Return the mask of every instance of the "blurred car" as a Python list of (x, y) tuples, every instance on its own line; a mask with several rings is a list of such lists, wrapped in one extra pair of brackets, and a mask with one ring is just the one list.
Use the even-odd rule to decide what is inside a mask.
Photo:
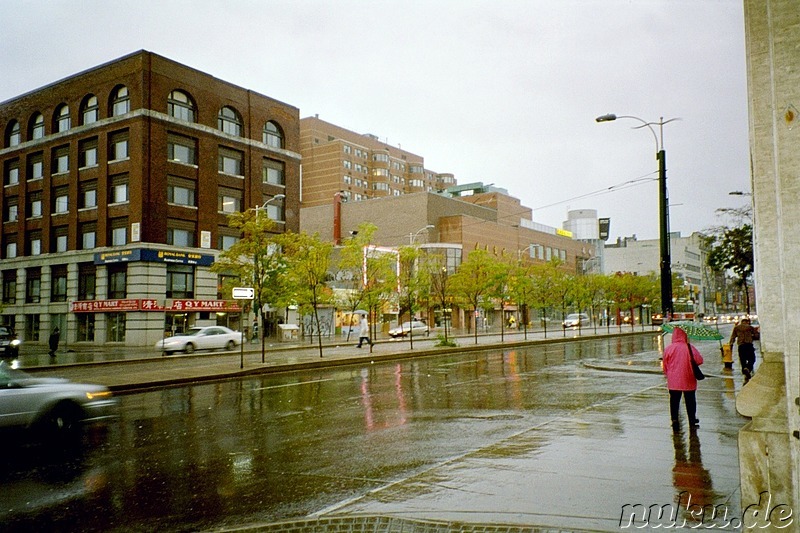
[(107, 387), (101, 385), (76, 383), (62, 378), (36, 378), (12, 367), (4, 361), (0, 361), (0, 427), (3, 431), (18, 429), (31, 432), (45, 443), (67, 444), (78, 440), (85, 425), (110, 419), (116, 417), (117, 401)]
[(590, 325), (590, 319), (588, 314), (582, 313), (571, 313), (573, 314), (568, 314), (562, 323), (562, 327), (566, 329), (572, 327), (584, 327)]
[(389, 330), (389, 335), (393, 338), (398, 338), (408, 336), (410, 332), (411, 336), (425, 335), (429, 335), (430, 331), (428, 326), (424, 322), (418, 321), (407, 322), (402, 323), (400, 326)]
[(16, 359), (19, 355), (19, 347), (21, 343), (14, 329), (9, 326), (4, 325), (0, 325), (0, 357), (8, 359)]
[(221, 349), (232, 350), (242, 342), (242, 334), (223, 326), (209, 326), (205, 327), (194, 327), (189, 329), (186, 334), (169, 337), (157, 342), (155, 348), (168, 354), (180, 351), (190, 354), (197, 350), (206, 350)]
[(664, 321), (663, 318), (663, 314), (661, 313), (656, 313), (652, 315), (651, 320), (651, 324), (654, 325), (662, 325)]

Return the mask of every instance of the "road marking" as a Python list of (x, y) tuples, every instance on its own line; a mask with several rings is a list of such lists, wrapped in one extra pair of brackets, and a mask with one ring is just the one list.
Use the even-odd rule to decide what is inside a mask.
[(255, 388), (250, 391), (256, 391), (272, 389), (283, 388), (297, 386), (313, 384), (329, 381), (334, 381), (333, 377), (328, 379), (320, 379), (311, 381), (292, 383), (280, 385), (276, 385), (264, 387)]

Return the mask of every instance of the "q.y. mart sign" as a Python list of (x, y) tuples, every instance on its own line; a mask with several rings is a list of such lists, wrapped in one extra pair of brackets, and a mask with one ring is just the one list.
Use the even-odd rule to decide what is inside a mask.
[(189, 299), (167, 300), (163, 303), (155, 299), (112, 299), (108, 300), (70, 301), (70, 312), (77, 313), (129, 312), (198, 311), (241, 311), (238, 302), (222, 300), (201, 300)]

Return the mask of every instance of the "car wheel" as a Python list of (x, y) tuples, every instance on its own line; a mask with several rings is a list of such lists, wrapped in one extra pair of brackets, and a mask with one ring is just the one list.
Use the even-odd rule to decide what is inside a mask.
[(187, 343), (185, 346), (184, 350), (186, 354), (190, 354), (194, 352), (195, 350), (195, 346), (191, 343)]
[(231, 351), (235, 349), (236, 344), (233, 340), (229, 340), (226, 345), (226, 350)]
[(40, 434), (44, 443), (57, 443), (76, 444), (79, 440), (81, 433), (81, 428), (80, 424), (83, 414), (80, 408), (76, 404), (62, 402), (58, 404), (49, 412), (41, 418), (38, 425)]

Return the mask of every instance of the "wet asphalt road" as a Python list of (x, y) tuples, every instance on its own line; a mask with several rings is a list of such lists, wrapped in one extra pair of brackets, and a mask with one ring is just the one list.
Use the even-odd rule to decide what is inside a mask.
[[(444, 516), (497, 505), (488, 497), (446, 474), (448, 469), (473, 469), (467, 478), (492, 485), (505, 484), (521, 475), (519, 463), (497, 468), (521, 452), (545, 453), (547, 443), (539, 441), (534, 428), (557, 421), (569, 436), (582, 430), (569, 422), (576, 412), (598, 408), (612, 413), (604, 430), (610, 438), (625, 431), (623, 420), (607, 407), (632, 394), (649, 394), (664, 381), (657, 374), (622, 374), (586, 369), (581, 360), (620, 362), (632, 354), (655, 362), (659, 354), (652, 338), (639, 336), (480, 352), (269, 376), (173, 388), (121, 397), (120, 420), (103, 435), (93, 435), (94, 445), (79, 457), (47, 457), (38, 450), (29, 451), (19, 459), (3, 464), (0, 521), (7, 530), (117, 531), (195, 531), (324, 514), (413, 512), (408, 503), (433, 498), (444, 504)], [(726, 499), (739, 472), (728, 472), (714, 483), (711, 473), (700, 477), (712, 499)], [(688, 436), (672, 442), (664, 431), (667, 462), (676, 461), (694, 445)], [(596, 457), (575, 457), (576, 465), (601, 465), (606, 451), (600, 438)], [(673, 478), (674, 468), (664, 469), (667, 500), (680, 488)], [(515, 523), (541, 523), (542, 516), (514, 516)], [(736, 439), (733, 425), (715, 438)], [(543, 492), (527, 498), (567, 498)]]

